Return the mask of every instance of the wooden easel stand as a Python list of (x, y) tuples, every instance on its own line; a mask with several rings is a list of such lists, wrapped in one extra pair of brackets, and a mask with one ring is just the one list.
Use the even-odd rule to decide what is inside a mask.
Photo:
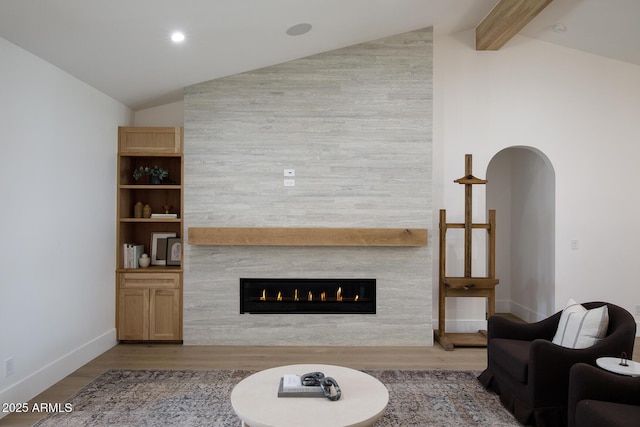
[[(446, 333), (446, 297), (483, 297), (487, 299), (487, 318), (495, 313), (495, 286), (500, 282), (495, 277), (495, 233), (496, 223), (495, 210), (489, 210), (488, 217), (488, 223), (472, 223), (472, 185), (487, 184), (486, 180), (478, 179), (472, 175), (472, 156), (468, 153), (465, 157), (465, 176), (453, 182), (465, 185), (465, 223), (446, 223), (446, 210), (440, 210), (439, 233), (439, 319), (438, 328), (434, 334), (435, 340), (440, 343), (445, 350), (453, 350), (455, 346), (486, 347), (486, 331), (481, 330), (476, 333)], [(459, 229), (464, 228), (464, 277), (452, 277), (446, 276), (446, 238), (448, 229)], [(472, 272), (472, 229), (486, 229), (488, 234), (488, 248), (487, 252), (488, 272), (487, 277), (473, 277)]]

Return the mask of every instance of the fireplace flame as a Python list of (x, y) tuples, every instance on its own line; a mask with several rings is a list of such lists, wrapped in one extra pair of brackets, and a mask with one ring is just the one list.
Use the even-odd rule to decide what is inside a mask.
[[(300, 301), (300, 293), (299, 289), (294, 289), (293, 297), (284, 297), (282, 291), (277, 291), (277, 297), (269, 297), (265, 287), (258, 298), (261, 301)], [(316, 297), (321, 302), (334, 301), (333, 296), (327, 297), (327, 291), (321, 291)], [(345, 301), (345, 297), (343, 294), (342, 286), (340, 286), (336, 289), (335, 298), (335, 302), (340, 302)], [(311, 302), (315, 299), (312, 291), (308, 291), (306, 301)], [(353, 298), (349, 296), (346, 297), (348, 301), (359, 302), (359, 296), (357, 293)]]

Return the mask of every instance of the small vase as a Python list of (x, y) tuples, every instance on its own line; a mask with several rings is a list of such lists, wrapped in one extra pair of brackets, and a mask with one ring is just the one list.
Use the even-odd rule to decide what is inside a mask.
[(143, 216), (143, 203), (139, 201), (134, 205), (134, 218), (142, 218)]
[(154, 185), (158, 185), (161, 184), (161, 180), (159, 176), (151, 175), (150, 174), (149, 180), (150, 184)]
[(151, 206), (147, 204), (147, 205), (144, 206), (143, 211), (143, 217), (146, 218), (150, 218), (151, 216)]
[(150, 258), (146, 253), (143, 253), (139, 259), (139, 265), (141, 268), (145, 268), (149, 267), (151, 259)]

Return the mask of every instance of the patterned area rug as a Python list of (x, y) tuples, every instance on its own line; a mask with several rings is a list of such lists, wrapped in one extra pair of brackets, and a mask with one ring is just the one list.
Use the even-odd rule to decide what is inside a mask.
[[(34, 425), (41, 427), (54, 426), (161, 426), (240, 426), (240, 421), (233, 411), (230, 402), (230, 395), (234, 385), (253, 372), (244, 370), (223, 370), (207, 371), (185, 370), (109, 370), (90, 383), (65, 402), (72, 405), (73, 411), (52, 413)], [(376, 423), (374, 427), (423, 426), (451, 427), (470, 426), (520, 426), (501, 405), (496, 395), (485, 390), (476, 379), (479, 372), (469, 371), (364, 370), (369, 374), (379, 379), (389, 390), (390, 397), (389, 404), (382, 418)]]

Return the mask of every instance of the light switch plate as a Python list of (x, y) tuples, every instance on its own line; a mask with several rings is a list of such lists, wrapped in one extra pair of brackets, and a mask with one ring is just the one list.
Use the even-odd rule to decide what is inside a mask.
[(295, 176), (295, 170), (293, 169), (284, 169), (284, 176), (287, 177), (291, 177)]

